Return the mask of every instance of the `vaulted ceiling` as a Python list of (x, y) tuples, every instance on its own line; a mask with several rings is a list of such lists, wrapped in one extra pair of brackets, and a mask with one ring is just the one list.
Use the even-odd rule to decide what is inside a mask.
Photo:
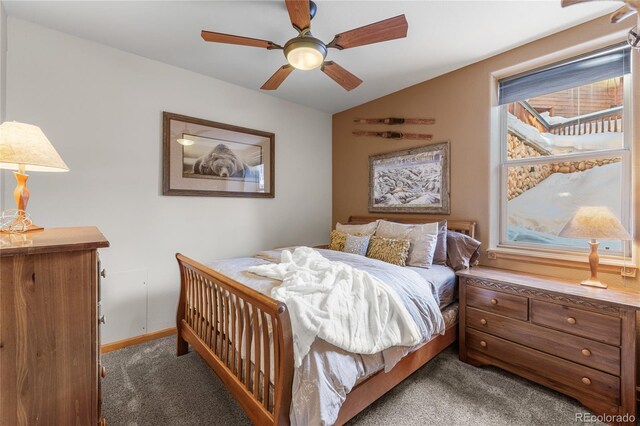
[[(348, 93), (318, 69), (310, 71), (296, 71), (271, 95), (332, 113), (363, 103), (548, 35), (587, 21), (616, 9), (620, 4), (613, 2), (597, 2), (561, 9), (560, 0), (512, 1), (330, 1), (316, 0), (318, 11), (312, 22), (313, 35), (328, 43), (337, 33), (404, 13), (410, 25), (407, 38), (340, 51), (331, 49), (327, 57), (365, 81), (356, 89)], [(281, 44), (295, 36), (283, 1), (125, 1), (115, 2), (95, 1), (79, 2), (57, 1), (5, 1), (5, 10), (9, 15), (126, 51), (256, 90), (286, 61), (281, 51), (210, 43), (206, 43), (199, 37), (202, 29), (269, 40)]]

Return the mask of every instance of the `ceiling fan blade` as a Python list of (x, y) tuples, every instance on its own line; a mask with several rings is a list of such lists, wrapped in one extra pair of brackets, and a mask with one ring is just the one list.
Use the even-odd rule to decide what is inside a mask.
[(288, 64), (281, 67), (265, 82), (261, 88), (263, 90), (276, 90), (294, 69), (292, 66)]
[(561, 5), (562, 7), (566, 7), (571, 6), (576, 4), (592, 2), (597, 1), (602, 1), (600, 0), (561, 0)]
[(344, 88), (345, 90), (350, 91), (354, 89), (359, 86), (363, 81), (342, 67), (332, 61), (327, 61), (322, 65), (321, 70), (327, 75)]
[(300, 31), (310, 28), (310, 5), (308, 0), (285, 0), (286, 5), (290, 18), (292, 25)]
[(213, 42), (230, 44), (273, 49), (282, 48), (282, 47), (270, 41), (246, 37), (238, 36), (228, 34), (206, 31), (204, 30), (200, 33), (203, 39), (208, 42)]
[(636, 10), (632, 9), (629, 5), (625, 4), (611, 15), (611, 23), (617, 23), (622, 21), (635, 14)]
[(334, 47), (340, 49), (345, 49), (375, 43), (406, 37), (408, 28), (408, 24), (404, 14), (374, 23), (336, 35), (332, 41), (326, 47)]

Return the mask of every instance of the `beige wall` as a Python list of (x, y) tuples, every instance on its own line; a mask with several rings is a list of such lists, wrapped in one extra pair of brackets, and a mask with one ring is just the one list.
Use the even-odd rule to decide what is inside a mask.
[[(368, 156), (418, 146), (417, 141), (397, 141), (374, 138), (352, 136), (351, 131), (358, 129), (390, 129), (434, 134), (434, 143), (449, 140), (451, 144), (451, 214), (448, 218), (476, 220), (478, 224), (477, 236), (483, 243), (482, 264), (572, 278), (583, 277), (586, 271), (487, 258), (486, 249), (492, 245), (490, 229), (495, 229), (497, 219), (499, 183), (496, 164), (499, 159), (499, 133), (495, 133), (496, 78), (500, 78), (579, 54), (623, 40), (632, 21), (627, 21), (622, 25), (613, 25), (604, 17), (523, 46), (461, 69), (334, 115), (333, 120), (333, 221), (346, 221), (350, 215), (368, 214)], [(436, 118), (436, 124), (432, 126), (391, 126), (359, 125), (353, 123), (353, 118), (390, 116), (427, 118)], [(636, 135), (640, 134), (640, 78), (638, 53), (634, 53), (634, 102)], [(618, 275), (612, 274), (604, 277), (610, 284), (639, 288), (638, 279), (624, 279)], [(638, 228), (640, 212), (636, 198), (635, 207), (634, 230)], [(640, 149), (635, 149), (633, 162), (635, 171), (640, 164)], [(639, 186), (636, 177), (635, 194)], [(443, 216), (433, 216), (435, 220)], [(638, 235), (636, 230), (636, 247)]]

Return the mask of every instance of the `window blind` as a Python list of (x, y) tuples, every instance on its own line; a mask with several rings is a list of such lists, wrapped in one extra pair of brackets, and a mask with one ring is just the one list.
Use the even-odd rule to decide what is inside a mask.
[(531, 72), (504, 79), (499, 81), (499, 104), (501, 105), (576, 87), (624, 75), (631, 72), (630, 47), (625, 43), (607, 48), (590, 54), (565, 61)]

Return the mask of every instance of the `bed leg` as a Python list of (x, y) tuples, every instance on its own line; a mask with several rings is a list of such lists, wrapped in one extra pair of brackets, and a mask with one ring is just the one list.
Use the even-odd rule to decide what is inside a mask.
[(177, 356), (181, 356), (187, 354), (188, 352), (188, 342), (182, 338), (180, 331), (178, 331), (176, 339), (177, 339)]

